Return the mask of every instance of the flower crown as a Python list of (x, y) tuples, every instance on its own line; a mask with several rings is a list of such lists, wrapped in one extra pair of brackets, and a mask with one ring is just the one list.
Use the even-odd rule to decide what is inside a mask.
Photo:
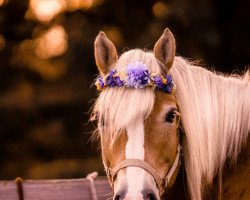
[(96, 87), (97, 85), (97, 90), (102, 90), (107, 87), (112, 87), (121, 86), (139, 88), (153, 87), (164, 91), (164, 92), (171, 93), (173, 89), (174, 85), (171, 75), (167, 74), (168, 75), (160, 75), (155, 73), (151, 73), (149, 68), (143, 63), (139, 62), (135, 63), (132, 63), (126, 66), (126, 68), (120, 72), (119, 72), (115, 69), (116, 70), (111, 70), (108, 74), (103, 77), (102, 76), (98, 77), (95, 83)]

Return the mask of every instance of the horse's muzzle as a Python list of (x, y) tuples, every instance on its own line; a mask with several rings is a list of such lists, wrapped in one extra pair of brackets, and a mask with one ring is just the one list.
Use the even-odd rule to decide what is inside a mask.
[(134, 197), (127, 195), (126, 196), (126, 191), (121, 190), (114, 195), (114, 200), (158, 200), (157, 195), (154, 193), (155, 192), (149, 189), (143, 189), (145, 190), (141, 191), (141, 194), (136, 195), (138, 196), (132, 196)]

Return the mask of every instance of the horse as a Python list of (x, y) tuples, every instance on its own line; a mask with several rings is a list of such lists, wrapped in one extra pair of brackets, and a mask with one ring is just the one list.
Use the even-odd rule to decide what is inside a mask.
[(94, 104), (92, 119), (97, 118), (97, 134), (100, 138), (102, 160), (110, 183), (114, 191), (114, 200), (145, 200), (178, 199), (203, 200), (208, 199), (250, 199), (249, 189), (250, 183), (249, 139), (248, 135), (250, 131), (250, 75), (249, 70), (243, 75), (227, 75), (210, 71), (198, 66), (175, 54), (176, 50), (175, 38), (169, 29), (165, 29), (162, 35), (155, 44), (152, 52), (139, 49), (134, 49), (124, 52), (119, 58), (115, 47), (102, 30), (95, 39), (94, 47), (95, 61), (100, 74), (97, 78), (95, 83), (100, 93)]

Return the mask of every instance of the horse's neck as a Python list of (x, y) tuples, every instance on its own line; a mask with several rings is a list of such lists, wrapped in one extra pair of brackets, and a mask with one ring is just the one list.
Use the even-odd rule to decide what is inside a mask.
[(250, 173), (250, 137), (248, 137), (247, 142), (242, 149), (241, 153), (238, 156), (236, 163), (233, 165), (229, 164), (224, 166), (222, 185), (223, 199), (239, 200), (249, 200), (250, 198), (250, 181), (249, 177)]
[(250, 128), (250, 84), (240, 78), (228, 78), (221, 76), (215, 74), (199, 67), (191, 66), (181, 58), (176, 58), (173, 69), (171, 70), (176, 84), (176, 94), (182, 117), (182, 122), (185, 132), (184, 152), (185, 162), (185, 166), (187, 174), (187, 180), (190, 194), (193, 199), (200, 199), (204, 191), (203, 182), (206, 181), (211, 184), (218, 171), (223, 170), (226, 160), (236, 160), (237, 157), (247, 139)]
[[(240, 200), (250, 200), (250, 190), (249, 192), (250, 185), (250, 181), (249, 177), (250, 171), (250, 137), (248, 137), (247, 144), (242, 150), (238, 157), (237, 161), (233, 166), (230, 161), (225, 164), (222, 174), (217, 174), (214, 179), (212, 184), (206, 188), (203, 196), (203, 200), (212, 200), (210, 199), (217, 200), (221, 199)], [(163, 199), (174, 200), (189, 200), (191, 199), (188, 192), (187, 180), (186, 177), (185, 167), (183, 164), (176, 179), (175, 183), (171, 189), (167, 192)]]
[[(210, 199), (216, 200), (220, 199), (241, 200), (250, 200), (250, 190), (249, 192), (250, 185), (250, 181), (249, 177), (250, 171), (250, 137), (248, 137), (247, 143), (242, 150), (238, 157), (237, 161), (233, 166), (230, 161), (225, 164), (222, 174), (217, 174), (214, 179), (212, 184), (206, 188), (203, 198), (205, 200), (212, 200)], [(174, 200), (190, 200), (190, 197), (188, 193), (188, 189), (185, 168), (183, 164), (176, 179), (175, 183), (171, 189), (166, 193), (163, 199)]]
[[(250, 199), (249, 189), (250, 185), (249, 177), (250, 171), (250, 160), (249, 156), (250, 146), (250, 140), (248, 136), (250, 129), (250, 88), (249, 83), (245, 83), (236, 79), (220, 77), (221, 79), (218, 83), (217, 87), (218, 103), (218, 113), (224, 113), (224, 118), (221, 114), (218, 122), (214, 127), (218, 127), (217, 132), (213, 132), (213, 137), (211, 142), (219, 142), (220, 146), (216, 150), (214, 157), (218, 156), (219, 164), (213, 173), (216, 173), (216, 174), (210, 189), (205, 187), (203, 191), (210, 191), (204, 194), (205, 199), (229, 199), (233, 200), (240, 199)], [(213, 102), (215, 107), (217, 106), (217, 102)], [(215, 91), (211, 91), (212, 96)], [(213, 112), (216, 114), (216, 108)], [(212, 143), (211, 147), (215, 147)], [(213, 77), (216, 79), (219, 77)], [(218, 173), (215, 172), (218, 170)], [(222, 91), (227, 90), (229, 91)]]
[(236, 162), (232, 165), (231, 161), (227, 160), (221, 173), (216, 175), (214, 179), (212, 184), (210, 186), (206, 191), (207, 191), (204, 195), (204, 200), (219, 199), (242, 200), (249, 200), (250, 198), (250, 181), (249, 177), (250, 171), (250, 137), (248, 137), (247, 142), (242, 149), (237, 158)]
[(187, 181), (186, 177), (186, 173), (184, 164), (182, 164), (180, 168), (179, 172), (177, 176), (174, 184), (172, 188), (169, 189), (163, 197), (163, 199), (174, 200), (190, 200), (190, 197), (188, 193)]
[[(240, 152), (242, 148), (247, 139), (250, 128), (250, 84), (231, 78), (225, 78), (225, 86), (221, 87), (220, 83), (218, 81), (218, 101), (223, 101), (219, 105), (218, 111), (223, 113), (225, 115), (220, 115), (220, 119), (218, 123), (219, 128), (217, 133), (219, 140), (220, 138), (223, 145), (224, 144), (226, 148), (224, 150), (225, 157), (230, 157), (235, 160)], [(226, 141), (223, 143), (223, 138)], [(220, 97), (224, 95), (226, 97)], [(222, 91), (227, 90), (229, 91)]]

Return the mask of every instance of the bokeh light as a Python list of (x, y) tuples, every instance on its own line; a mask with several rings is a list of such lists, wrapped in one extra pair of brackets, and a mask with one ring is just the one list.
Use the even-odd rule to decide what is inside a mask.
[(86, 10), (90, 8), (93, 4), (93, 0), (68, 0), (67, 3), (68, 10), (73, 11), (78, 9), (82, 9)]
[(30, 0), (30, 9), (31, 9), (29, 14), (31, 14), (31, 16), (35, 16), (35, 18), (42, 22), (48, 22), (52, 20), (55, 16), (62, 12), (66, 9), (66, 2), (63, 0)]
[(40, 57), (40, 58), (47, 59), (53, 57), (62, 55), (66, 51), (68, 46), (67, 41), (67, 35), (63, 27), (58, 25), (55, 25), (47, 31), (47, 32), (37, 39), (37, 45), (35, 51), (36, 55)]
[(167, 4), (164, 2), (160, 1), (158, 2), (157, 2), (153, 5), (152, 10), (154, 15), (158, 18), (165, 18), (167, 15), (169, 10)]
[(11, 90), (4, 95), (0, 97), (0, 105), (1, 107), (10, 108), (15, 108), (23, 110), (27, 110), (30, 109), (34, 99), (34, 89), (32, 85), (28, 82), (26, 81), (22, 81), (24, 82), (20, 82), (19, 85), (13, 86)]
[(0, 6), (5, 6), (9, 1), (10, 0), (0, 0)]
[(5, 41), (4, 36), (0, 34), (0, 51), (4, 49), (5, 47)]
[(121, 32), (118, 27), (112, 26), (108, 26), (110, 27), (103, 27), (103, 30), (115, 45), (120, 45), (123, 41), (122, 35)]
[[(65, 11), (70, 11), (72, 12), (79, 9), (83, 10), (87, 10), (101, 4), (104, 0), (30, 0), (28, 12), (27, 10), (26, 15), (26, 19), (30, 19), (37, 20), (43, 23), (48, 23), (52, 20), (57, 16)], [(4, 0), (0, 0), (0, 3), (5, 1)]]
[[(39, 43), (40, 39), (43, 38), (43, 34), (41, 37), (34, 40), (25, 40), (13, 50), (13, 54), (17, 56), (12, 60), (12, 64), (17, 67), (19, 68), (21, 67), (26, 68), (36, 73), (44, 79), (47, 80), (57, 80), (64, 75), (67, 70), (67, 66), (65, 62), (64, 61), (63, 63), (61, 59), (53, 59), (53, 62), (49, 59), (44, 59), (47, 56), (52, 55), (48, 53), (50, 52), (51, 51), (51, 47), (47, 47), (49, 48), (49, 52), (45, 50), (45, 52), (43, 52), (44, 49), (40, 49), (41, 53), (41, 54), (44, 58), (40, 58), (36, 53)], [(48, 45), (46, 40), (44, 45)], [(43, 46), (38, 48), (46, 48)], [(60, 44), (59, 47), (60, 49)]]

